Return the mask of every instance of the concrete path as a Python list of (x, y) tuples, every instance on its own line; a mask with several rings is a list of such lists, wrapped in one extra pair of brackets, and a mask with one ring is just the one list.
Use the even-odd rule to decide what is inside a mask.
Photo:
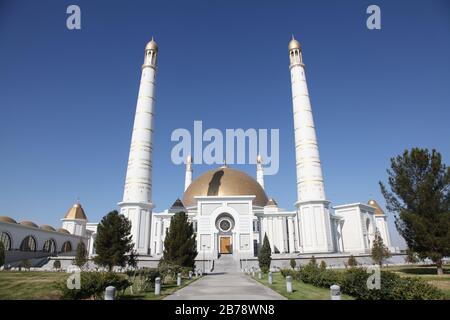
[(254, 280), (237, 270), (236, 265), (231, 263), (227, 258), (224, 262), (221, 257), (216, 264), (214, 272), (205, 276), (186, 287), (185, 287), (164, 299), (171, 300), (285, 300), (286, 298), (267, 287)]

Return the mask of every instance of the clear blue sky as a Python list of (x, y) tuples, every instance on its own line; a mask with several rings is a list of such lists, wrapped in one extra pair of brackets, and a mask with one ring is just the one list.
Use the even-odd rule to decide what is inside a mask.
[[(414, 146), (439, 149), (448, 164), (450, 157), (450, 4), (445, 1), (98, 1), (42, 1), (0, 0), (0, 215), (56, 225), (79, 196), (90, 221), (98, 221), (121, 200), (144, 47), (153, 35), (160, 47), (155, 126), (153, 198), (159, 212), (183, 194), (184, 167), (172, 165), (170, 133), (176, 128), (192, 129), (194, 120), (203, 120), (205, 128), (280, 128), (280, 170), (277, 175), (266, 177), (267, 192), (286, 208), (291, 210), (296, 199), (292, 110), (287, 45), (292, 32), (302, 44), (328, 197), (334, 205), (352, 202), (365, 202), (372, 197), (384, 205), (377, 181), (385, 179), (390, 157)], [(82, 31), (66, 30), (66, 7), (77, 3), (82, 9)], [(382, 12), (382, 30), (371, 31), (366, 28), (366, 7), (371, 4), (380, 5)], [(236, 166), (254, 176), (254, 165)], [(195, 177), (206, 170), (207, 166), (194, 166)], [(399, 243), (392, 223), (393, 217), (389, 216), (394, 240)]]

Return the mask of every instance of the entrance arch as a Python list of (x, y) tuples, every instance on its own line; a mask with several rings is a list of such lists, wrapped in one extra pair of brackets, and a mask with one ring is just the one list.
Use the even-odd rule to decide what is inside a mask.
[(219, 244), (218, 248), (219, 250), (219, 254), (233, 254), (233, 241), (232, 232), (235, 226), (235, 221), (232, 215), (226, 212), (217, 215), (215, 224), (218, 231), (218, 239)]

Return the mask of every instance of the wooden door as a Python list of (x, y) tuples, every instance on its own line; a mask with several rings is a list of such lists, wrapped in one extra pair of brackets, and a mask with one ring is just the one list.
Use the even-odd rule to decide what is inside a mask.
[(232, 253), (231, 250), (231, 237), (220, 237), (220, 252), (221, 254), (225, 254)]

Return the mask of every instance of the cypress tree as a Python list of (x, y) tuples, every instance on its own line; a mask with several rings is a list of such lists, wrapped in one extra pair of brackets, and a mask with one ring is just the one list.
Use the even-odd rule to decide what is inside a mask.
[(192, 223), (188, 221), (186, 213), (181, 211), (177, 213), (172, 217), (169, 229), (164, 240), (164, 247), (163, 256), (161, 263), (169, 264), (184, 267), (193, 268), (195, 264), (195, 259), (197, 255), (196, 238)]
[(258, 256), (259, 266), (262, 272), (266, 273), (270, 270), (271, 258), (271, 249), (267, 234), (265, 234), (262, 246)]
[(5, 261), (5, 249), (4, 245), (2, 241), (0, 241), (0, 267), (2, 267), (4, 265)]
[(88, 259), (87, 258), (87, 253), (86, 248), (83, 242), (80, 241), (77, 246), (76, 250), (75, 265), (81, 268), (85, 265)]
[(125, 267), (130, 260), (130, 254), (133, 258), (133, 253), (134, 243), (132, 242), (131, 229), (131, 223), (125, 216), (121, 215), (115, 210), (108, 213), (100, 222), (97, 229), (97, 236), (95, 242), (96, 251), (97, 255), (94, 258), (94, 262), (99, 265), (107, 267), (110, 272), (114, 266)]

